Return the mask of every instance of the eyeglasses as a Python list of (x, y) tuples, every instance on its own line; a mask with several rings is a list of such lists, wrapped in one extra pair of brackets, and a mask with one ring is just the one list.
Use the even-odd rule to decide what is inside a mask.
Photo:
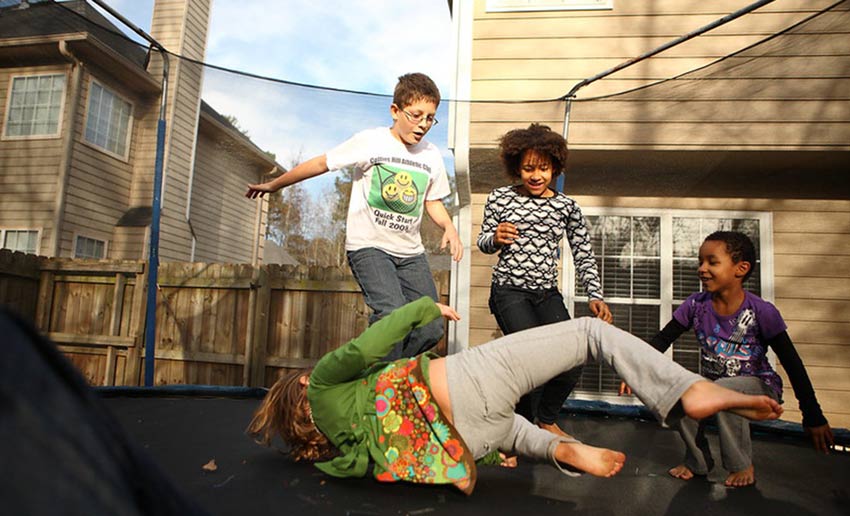
[(432, 115), (427, 115), (421, 114), (415, 115), (411, 113), (402, 108), (399, 108), (405, 115), (410, 122), (417, 125), (421, 123), (423, 120), (429, 125), (436, 125), (440, 122)]

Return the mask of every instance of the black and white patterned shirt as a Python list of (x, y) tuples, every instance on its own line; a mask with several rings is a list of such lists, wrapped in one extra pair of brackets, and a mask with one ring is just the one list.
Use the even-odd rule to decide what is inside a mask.
[[(549, 198), (531, 197), (518, 193), (516, 185), (494, 189), (487, 198), (481, 230), (476, 243), (482, 252), (492, 254), (500, 250), (499, 261), (493, 268), (492, 283), (501, 286), (510, 286), (532, 290), (542, 290), (557, 287), (557, 270), (558, 248), (565, 230), (573, 256), (577, 274), (591, 299), (603, 299), (601, 283), (586, 223), (579, 206), (574, 200), (559, 192)], [(496, 229), (500, 222), (510, 222), (516, 226), (519, 236), (510, 246), (500, 246), (493, 241)]]

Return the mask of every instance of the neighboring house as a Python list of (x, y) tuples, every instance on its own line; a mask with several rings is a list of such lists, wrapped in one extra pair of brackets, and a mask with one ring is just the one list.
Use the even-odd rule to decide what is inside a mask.
[[(578, 200), (590, 220), (607, 299), (615, 311), (615, 323), (645, 338), (654, 334), (689, 293), (697, 290), (695, 253), (702, 238), (716, 227), (734, 227), (748, 232), (759, 241), (759, 275), (748, 286), (779, 306), (810, 375), (832, 425), (850, 428), (850, 183), (850, 3), (831, 0), (777, 0), (739, 19), (580, 90), (571, 106), (567, 135), (571, 153), (564, 191)], [(463, 240), (473, 248), (457, 270), (454, 293), (463, 318), (455, 333), (455, 346), (478, 345), (499, 333), (487, 306), (490, 272), (496, 257), (481, 254), (474, 246), (486, 196), (492, 188), (506, 184), (497, 155), (497, 138), (507, 130), (540, 121), (562, 131), (566, 103), (488, 103), (484, 100), (558, 99), (583, 80), (749, 5), (752, 1), (661, 0), (647, 3), (625, 0), (453, 0), (452, 7), (459, 40), (455, 97), (477, 102), (457, 105), (454, 144), (458, 184), (469, 183), (470, 198), (463, 200), (459, 225)], [(581, 385), (582, 395), (615, 396), (618, 379), (609, 371), (590, 368)], [(586, 299), (567, 258), (562, 283), (572, 315), (587, 314)], [(693, 343), (685, 339), (676, 345), (675, 359), (695, 369), (698, 360)], [(793, 394), (786, 381), (786, 418), (800, 420)], [(592, 98), (638, 88), (704, 67), (684, 77), (602, 100)], [(797, 23), (799, 27), (770, 38)]]
[(269, 264), (292, 265), (292, 266), (299, 265), (299, 262), (287, 251), (285, 247), (271, 240), (267, 240), (265, 243), (264, 252), (264, 263)]
[[(123, 259), (148, 259), (157, 129), (160, 111), (162, 60), (159, 55), (110, 32), (121, 32), (84, 0), (56, 3), (49, 1), (0, 8), (0, 246), (46, 256)], [(203, 66), (171, 56), (167, 102), (160, 246), (161, 261), (262, 263), (267, 203), (244, 198), (245, 184), (257, 181), (277, 163), (200, 98)], [(151, 35), (172, 53), (203, 61), (211, 0), (155, 0)]]

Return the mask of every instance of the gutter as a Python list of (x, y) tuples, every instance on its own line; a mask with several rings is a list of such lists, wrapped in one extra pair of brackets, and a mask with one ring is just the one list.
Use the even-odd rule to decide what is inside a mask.
[(72, 162), (73, 147), (75, 139), (75, 128), (77, 112), (81, 98), (81, 88), (83, 63), (69, 50), (66, 40), (58, 41), (58, 49), (61, 55), (71, 63), (72, 70), (68, 98), (70, 103), (67, 115), (64, 119), (67, 129), (63, 132), (62, 153), (57, 181), (53, 222), (53, 230), (49, 246), (50, 256), (58, 257), (61, 244), (61, 237), (65, 206), (67, 185)]

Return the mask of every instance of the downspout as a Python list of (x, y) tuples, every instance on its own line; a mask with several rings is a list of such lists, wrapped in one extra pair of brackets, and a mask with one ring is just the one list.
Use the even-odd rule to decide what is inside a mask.
[(147, 294), (145, 320), (145, 353), (144, 386), (153, 386), (154, 374), (156, 317), (156, 306), (158, 285), (159, 247), (164, 148), (166, 127), (166, 110), (168, 86), (169, 58), (168, 53), (160, 43), (101, 0), (91, 0), (147, 41), (160, 52), (163, 60), (163, 68), (160, 110), (157, 126), (157, 141), (155, 163), (151, 229), (150, 234)]
[[(596, 81), (651, 57), (711, 30), (749, 13), (775, 0), (760, 0), (718, 19), (700, 28), (690, 32), (636, 57), (628, 60), (600, 73), (579, 82), (566, 94), (562, 98), (565, 102), (564, 122), (562, 135), (568, 142), (569, 123), (571, 104), (578, 90)], [(564, 179), (563, 174), (558, 177), (556, 187), (558, 191), (563, 191)]]
[(58, 49), (61, 55), (71, 62), (72, 69), (68, 99), (70, 103), (65, 121), (67, 129), (64, 133), (62, 147), (62, 155), (59, 167), (59, 174), (57, 179), (53, 223), (53, 231), (48, 249), (51, 257), (58, 257), (60, 252), (62, 227), (64, 218), (67, 185), (72, 163), (73, 146), (75, 139), (76, 117), (80, 101), (83, 63), (68, 49), (67, 42), (63, 40), (58, 43)]
[[(449, 323), (447, 339), (448, 354), (453, 354), (469, 347), (471, 308), (470, 288), (471, 282), (472, 238), (472, 210), (469, 163), (470, 147), (470, 102), (452, 101), (450, 106), (449, 146), (453, 149), (457, 193), (458, 213), (453, 221), (463, 244), (463, 256), (460, 262), (451, 261), (450, 292), (450, 303), (462, 317), (459, 321)], [(474, 11), (474, 0), (456, 0), (451, 4), (455, 46), (454, 58), (453, 98), (471, 98), (472, 30)]]

